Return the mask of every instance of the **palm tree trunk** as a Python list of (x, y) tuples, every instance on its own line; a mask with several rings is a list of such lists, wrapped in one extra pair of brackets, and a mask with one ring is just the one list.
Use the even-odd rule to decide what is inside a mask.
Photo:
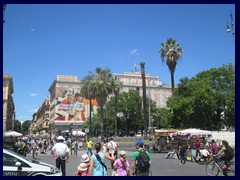
[(103, 126), (105, 126), (104, 123), (103, 109), (102, 105), (100, 108), (100, 115), (101, 129), (101, 141), (105, 140), (104, 139), (104, 136), (105, 132), (104, 134), (106, 127)]
[(92, 130), (91, 126), (92, 122), (91, 123), (92, 116), (92, 112), (91, 114), (92, 110), (92, 99), (90, 98), (89, 102), (90, 106), (90, 110), (89, 119), (89, 136), (92, 137)]
[(172, 90), (172, 94), (174, 90), (174, 72), (171, 72), (171, 78)]

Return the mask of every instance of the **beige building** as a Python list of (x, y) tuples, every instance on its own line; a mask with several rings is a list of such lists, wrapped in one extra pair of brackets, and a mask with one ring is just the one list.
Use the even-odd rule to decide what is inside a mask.
[(3, 132), (11, 130), (14, 130), (15, 113), (15, 109), (14, 100), (12, 95), (14, 91), (13, 84), (13, 78), (6, 74), (3, 74)]
[(50, 112), (50, 97), (47, 97), (42, 104), (42, 105), (38, 110), (37, 112), (33, 114), (33, 117), (32, 122), (28, 130), (28, 134), (31, 135), (35, 134), (40, 137), (43, 137), (49, 135), (50, 132), (49, 131)]
[[(161, 108), (166, 107), (166, 102), (169, 97), (172, 96), (172, 91), (170, 86), (168, 85), (164, 85), (162, 81), (159, 80), (159, 77), (150, 76), (149, 74), (145, 74), (146, 84), (146, 91), (147, 97), (150, 97), (150, 99), (156, 102), (158, 108)], [(121, 87), (120, 93), (123, 92), (128, 92), (130, 89), (139, 90), (140, 95), (141, 97), (143, 93), (142, 86), (142, 74), (138, 72), (124, 72), (124, 74), (114, 74), (114, 76), (118, 78), (123, 84), (122, 89)]]
[[(49, 133), (57, 135), (65, 132), (69, 132), (69, 127), (72, 126), (72, 131), (78, 131), (82, 129), (83, 124), (89, 116), (90, 112), (89, 111), (89, 101), (83, 97), (78, 97), (80, 94), (80, 80), (75, 76), (70, 76), (58, 75), (51, 85), (49, 89), (50, 94), (49, 105), (49, 113), (47, 114), (46, 108), (43, 107), (38, 110), (37, 115), (33, 121), (36, 124), (31, 127), (36, 129), (36, 126), (39, 133), (49, 132)], [(149, 75), (150, 74), (145, 74), (146, 80), (146, 88), (147, 96), (157, 103), (157, 107), (166, 107), (166, 102), (168, 98), (172, 95), (171, 87), (169, 85), (165, 85), (160, 81), (158, 77), (154, 77)], [(142, 88), (142, 80), (141, 73), (137, 72), (124, 72), (124, 74), (113, 74), (123, 82), (123, 85), (120, 92), (127, 92), (131, 89), (139, 90), (140, 96), (143, 93)], [(92, 102), (93, 104), (93, 112), (91, 113), (96, 113), (97, 109), (97, 105), (96, 100)], [(41, 113), (41, 111), (45, 112), (45, 113)]]
[[(50, 130), (52, 134), (60, 134), (65, 132), (69, 132), (70, 126), (72, 127), (72, 132), (76, 130), (76, 132), (81, 130), (83, 124), (89, 116), (90, 112), (89, 111), (90, 106), (88, 100), (80, 96), (80, 80), (78, 80), (77, 76), (68, 76), (58, 75), (56, 79), (53, 82), (49, 89), (50, 95), (50, 118), (51, 130)], [(96, 112), (97, 107), (95, 101), (92, 102), (93, 108), (93, 112)]]

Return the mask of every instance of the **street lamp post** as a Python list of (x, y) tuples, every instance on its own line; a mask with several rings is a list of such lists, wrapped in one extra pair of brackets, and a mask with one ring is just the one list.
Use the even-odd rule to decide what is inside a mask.
[(234, 44), (235, 42), (235, 27), (234, 22), (233, 15), (231, 12), (230, 17), (231, 17), (230, 20), (231, 30), (228, 23), (230, 22), (228, 20), (227, 23), (227, 30), (225, 31), (230, 32), (232, 32), (233, 40), (234, 38)]
[(5, 21), (4, 16), (5, 11), (6, 7), (6, 4), (3, 4), (3, 25)]

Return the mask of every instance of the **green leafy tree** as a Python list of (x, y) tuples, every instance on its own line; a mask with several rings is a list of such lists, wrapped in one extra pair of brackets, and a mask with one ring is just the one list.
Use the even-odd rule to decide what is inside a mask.
[(82, 96), (88, 99), (89, 99), (89, 107), (90, 105), (89, 112), (90, 110), (89, 115), (89, 132), (91, 138), (92, 135), (92, 126), (91, 128), (92, 122), (91, 123), (92, 117), (92, 100), (95, 99), (95, 91), (92, 85), (92, 82), (95, 76), (94, 73), (90, 72), (89, 72), (88, 76), (84, 77), (83, 79), (80, 83), (80, 92)]
[(168, 100), (167, 104), (169, 108), (173, 111), (173, 115), (172, 124), (175, 128), (188, 128), (192, 127), (211, 130), (218, 130), (225, 126), (228, 128), (236, 126), (235, 125), (235, 75), (234, 66), (230, 63), (228, 66), (224, 65), (219, 68), (213, 68), (209, 70), (198, 73), (196, 76), (190, 79), (186, 78), (181, 79), (177, 89), (174, 92), (172, 97)]
[(96, 98), (98, 104), (100, 108), (100, 112), (101, 128), (101, 140), (103, 140), (103, 139), (104, 134), (106, 137), (106, 123), (104, 117), (104, 105), (105, 105), (107, 101), (107, 97), (112, 93), (112, 89), (111, 82), (112, 75), (109, 69), (107, 68), (105, 69), (101, 68), (97, 67), (99, 68), (96, 68), (96, 73), (93, 80), (92, 79), (91, 84), (94, 90), (94, 94)]
[(28, 130), (31, 124), (31, 121), (29, 120), (27, 120), (23, 122), (21, 128), (22, 126), (21, 131), (21, 132), (23, 135), (27, 135), (28, 134)]
[(177, 42), (178, 41), (171, 39), (173, 38), (168, 38), (165, 43), (161, 43), (162, 48), (160, 49), (159, 50), (160, 56), (162, 60), (163, 64), (165, 61), (169, 69), (171, 76), (172, 92), (174, 91), (174, 74), (176, 67), (178, 61), (182, 55), (183, 51), (183, 50)]
[[(130, 92), (124, 92), (119, 94), (117, 102), (117, 108), (119, 113), (123, 113), (123, 117), (118, 117), (118, 128), (117, 126), (118, 131), (118, 135), (122, 134), (123, 133), (130, 136), (130, 132), (136, 132), (143, 127), (142, 110), (142, 99), (140, 95), (139, 96), (139, 91), (133, 90), (128, 91)], [(107, 103), (105, 107), (105, 116), (107, 120), (108, 124), (108, 129), (114, 129), (115, 113), (115, 97), (111, 97), (109, 101)]]
[(19, 120), (15, 120), (14, 125), (14, 131), (21, 132), (21, 122)]

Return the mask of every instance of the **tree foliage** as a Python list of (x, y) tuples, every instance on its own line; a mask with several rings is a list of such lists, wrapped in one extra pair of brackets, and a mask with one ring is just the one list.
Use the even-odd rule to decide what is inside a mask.
[(219, 68), (215, 68), (205, 71), (199, 73), (194, 77), (190, 79), (186, 78), (181, 78), (179, 86), (175, 90), (172, 97), (167, 102), (168, 107), (172, 110), (173, 114), (172, 125), (176, 128), (188, 128), (192, 127), (211, 130), (218, 130), (225, 126), (228, 128), (232, 126), (235, 127), (235, 73), (234, 66), (231, 64), (225, 65)]
[(29, 126), (31, 125), (31, 121), (29, 120), (27, 120), (23, 122), (21, 128), (21, 132), (23, 135), (27, 135), (28, 133)]
[(182, 55), (183, 51), (180, 44), (177, 43), (177, 41), (171, 38), (168, 38), (165, 43), (161, 43), (162, 48), (160, 49), (159, 50), (160, 56), (162, 60), (162, 62), (166, 62), (167, 65), (169, 69), (171, 77), (172, 88), (172, 92), (174, 89), (174, 85), (175, 87), (174, 80), (174, 74), (176, 67), (178, 61)]
[(14, 131), (21, 132), (21, 122), (19, 120), (15, 120), (14, 125)]

